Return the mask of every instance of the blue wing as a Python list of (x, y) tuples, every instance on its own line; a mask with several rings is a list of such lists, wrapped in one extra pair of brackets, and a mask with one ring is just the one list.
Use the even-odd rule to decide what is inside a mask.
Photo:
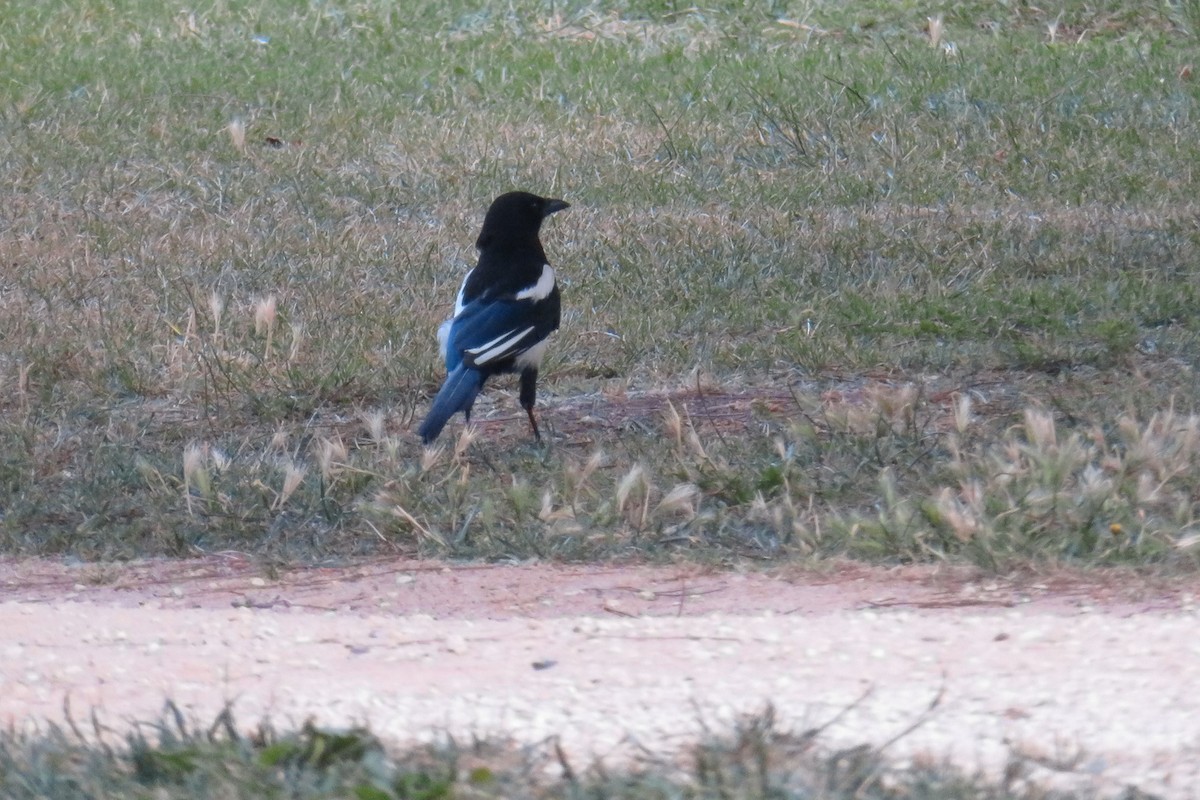
[(451, 416), (459, 411), (469, 411), (484, 382), (484, 373), (460, 365), (458, 368), (451, 370), (431, 405), (430, 411), (419, 429), (419, 434), (426, 445), (431, 444), (438, 436)]
[(468, 303), (451, 322), (446, 351), (447, 371), (452, 372), (460, 366), (487, 371), (504, 371), (509, 361), (544, 340), (558, 325), (558, 304), (549, 298), (541, 300), (487, 298)]

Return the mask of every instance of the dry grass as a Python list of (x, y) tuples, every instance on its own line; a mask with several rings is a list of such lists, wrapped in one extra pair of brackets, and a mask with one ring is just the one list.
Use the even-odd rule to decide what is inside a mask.
[[(1095, 513), (1042, 514), (1025, 494), (1041, 484), (997, 484), (1004, 469), (1038, 473), (1036, 464), (1002, 460), (1029, 413), (1052, 413), (1059, 442), (1106, 433), (1050, 491), (1077, 495), (1086, 469), (1124, 458), (1131, 442), (1111, 431), (1194, 414), (1197, 331), (1196, 86), (1189, 69), (1195, 36), (1186, 5), (1069, 6), (1052, 19), (1039, 10), (965, 6), (935, 18), (892, 5), (680, 8), (656, 3), (519, 4), (501, 12), (419, 3), (403, 17), (374, 2), (187, 11), (134, 1), (119, 14), (97, 2), (60, 9), (14, 3), (0, 57), (6, 83), (0, 154), (8, 194), (0, 218), (0, 385), (0, 546), (9, 551), (112, 557), (232, 548), (309, 559), (389, 549), (484, 557), (803, 557), (846, 551), (883, 559), (964, 556), (989, 564), (1020, 556), (1191, 562), (1192, 499), (1174, 484), (1146, 505), (1133, 466), (1104, 474), (1116, 496)], [(553, 448), (538, 451), (517, 439), (505, 383), (497, 382), (473, 443), (423, 455), (410, 432), (439, 376), (433, 335), (467, 266), (480, 213), (493, 195), (517, 186), (568, 196), (574, 207), (546, 229), (546, 245), (563, 279), (567, 310), (544, 374)], [(946, 426), (945, 397), (973, 395), (982, 423), (965, 436)]]

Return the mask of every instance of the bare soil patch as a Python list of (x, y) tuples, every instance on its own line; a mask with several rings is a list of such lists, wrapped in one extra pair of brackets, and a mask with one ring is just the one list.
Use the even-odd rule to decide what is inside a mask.
[(1194, 634), (1199, 583), (1193, 578), (1144, 578), (1127, 572), (1043, 573), (996, 579), (965, 569), (875, 568), (843, 563), (819, 570), (731, 573), (688, 567), (478, 566), (378, 560), (337, 568), (290, 569), (272, 575), (237, 553), (197, 560), (73, 566), (49, 561), (0, 561), (0, 724), (24, 730), (92, 710), (112, 729), (156, 717), (167, 697), (203, 722), (228, 701), (247, 725), (266, 715), (278, 722), (368, 723), (382, 736), (399, 743), (444, 735), (498, 735), (533, 743), (556, 735), (578, 761), (660, 755), (772, 703), (782, 724), (803, 729), (837, 719), (824, 736), (828, 746), (882, 744), (918, 725), (888, 747), (897, 760), (950, 758), (962, 766), (998, 769), (1015, 753), (1037, 777), (1114, 791), (1128, 782), (1168, 796), (1187, 797), (1200, 778), (1200, 647)]

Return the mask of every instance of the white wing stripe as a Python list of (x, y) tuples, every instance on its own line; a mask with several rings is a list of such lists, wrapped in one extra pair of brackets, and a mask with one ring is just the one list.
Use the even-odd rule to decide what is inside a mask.
[(484, 344), (471, 348), (466, 348), (465, 351), (469, 353), (476, 354), (491, 348), (504, 339), (512, 334), (512, 331), (506, 331), (506, 332)]
[(477, 348), (473, 348), (466, 351), (475, 355), (475, 365), (485, 364), (496, 357), (508, 351), (535, 329), (531, 326), (505, 339), (503, 336)]
[(534, 285), (522, 290), (515, 295), (516, 300), (522, 300), (531, 299), (537, 301), (545, 299), (552, 291), (555, 285), (555, 274), (553, 269), (547, 264), (543, 266), (543, 269), (538, 281)]

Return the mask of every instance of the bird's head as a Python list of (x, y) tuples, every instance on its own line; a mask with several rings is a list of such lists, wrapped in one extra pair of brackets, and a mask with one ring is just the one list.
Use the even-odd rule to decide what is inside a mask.
[(476, 246), (481, 249), (494, 243), (507, 241), (520, 242), (525, 239), (536, 238), (543, 220), (550, 215), (569, 207), (568, 203), (560, 199), (547, 198), (523, 191), (514, 191), (499, 196), (492, 203), (487, 212)]

